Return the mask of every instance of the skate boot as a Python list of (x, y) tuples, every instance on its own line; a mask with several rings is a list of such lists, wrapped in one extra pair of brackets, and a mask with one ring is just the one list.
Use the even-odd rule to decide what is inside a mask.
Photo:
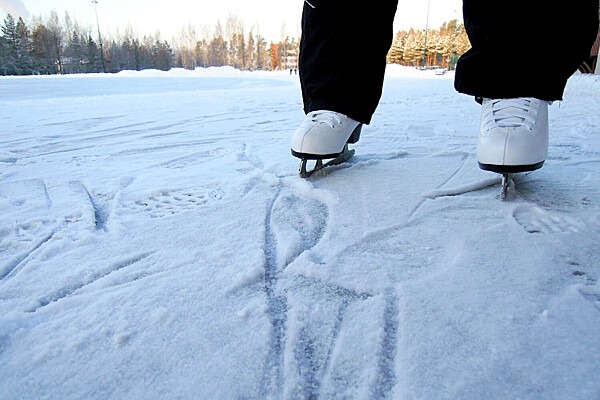
[[(309, 112), (305, 119), (293, 135), (291, 150), (292, 155), (301, 159), (300, 172), (301, 177), (307, 177), (326, 166), (339, 164), (345, 162), (354, 154), (354, 150), (348, 150), (348, 144), (354, 144), (359, 140), (362, 124), (340, 113), (324, 110)], [(308, 160), (315, 160), (315, 167), (308, 172), (307, 168)], [(324, 159), (333, 159), (324, 164)]]
[(481, 169), (503, 174), (501, 198), (505, 198), (511, 174), (536, 170), (542, 167), (547, 156), (549, 143), (548, 114), (548, 102), (534, 98), (515, 98), (511, 99), (484, 99), (482, 105), (481, 125), (477, 148), (477, 159)]

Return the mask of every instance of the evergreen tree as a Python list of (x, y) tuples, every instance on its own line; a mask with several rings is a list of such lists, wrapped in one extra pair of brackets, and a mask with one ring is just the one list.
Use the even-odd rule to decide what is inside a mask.
[(94, 73), (101, 72), (102, 68), (100, 56), (99, 52), (100, 52), (99, 48), (94, 41), (91, 35), (88, 35), (86, 42), (86, 51), (87, 61), (83, 63), (85, 66), (84, 71), (88, 73)]
[(16, 23), (11, 14), (8, 14), (5, 19), (3, 24), (0, 30), (2, 39), (2, 47), (0, 51), (0, 70), (3, 75), (15, 75), (19, 74), (17, 63), (17, 34)]
[(65, 67), (66, 73), (83, 73), (83, 66), (82, 68), (83, 61), (83, 41), (79, 31), (78, 27), (74, 27), (72, 32), (71, 36), (70, 36), (66, 47), (63, 53), (65, 58)]
[(216, 67), (228, 65), (228, 45), (225, 39), (222, 27), (220, 22), (218, 22), (215, 31), (214, 35), (209, 47), (209, 66), (216, 66)]
[(6, 75), (3, 66), (5, 61), (6, 43), (4, 38), (1, 34), (0, 37), (0, 75)]
[(173, 64), (173, 56), (172, 51), (167, 41), (161, 42), (157, 40), (155, 44), (155, 67), (160, 70), (166, 71), (170, 70)]
[(34, 73), (34, 68), (32, 55), (31, 34), (23, 19), (20, 17), (17, 23), (16, 30), (16, 36), (17, 42), (16, 51), (17, 67), (21, 75), (29, 75)]
[(256, 69), (256, 65), (255, 40), (253, 35), (251, 31), (248, 36), (248, 39), (246, 43), (246, 47), (245, 51), (246, 57), (245, 57), (247, 69), (252, 70)]

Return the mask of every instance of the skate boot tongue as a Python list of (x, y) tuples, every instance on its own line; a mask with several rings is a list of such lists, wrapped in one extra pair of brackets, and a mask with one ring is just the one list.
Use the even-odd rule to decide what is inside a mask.
[(535, 123), (535, 118), (537, 117), (537, 113), (532, 106), (532, 100), (524, 98), (517, 98), (513, 99), (498, 99), (490, 100), (492, 104), (492, 113), (493, 117), (490, 122), (494, 123), (497, 127), (506, 128), (513, 128), (524, 127), (530, 130)]
[(307, 115), (311, 118), (312, 122), (317, 123), (326, 124), (333, 128), (337, 125), (341, 125), (342, 121), (343, 115), (336, 112), (330, 111), (313, 111)]
[(523, 125), (524, 119), (516, 115), (522, 111), (518, 108), (514, 107), (508, 107), (503, 110), (509, 116), (500, 115), (496, 115), (496, 122), (498, 126), (503, 127), (518, 127)]

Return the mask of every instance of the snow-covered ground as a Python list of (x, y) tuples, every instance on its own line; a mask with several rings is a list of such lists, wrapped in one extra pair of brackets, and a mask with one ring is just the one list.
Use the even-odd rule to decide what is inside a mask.
[(297, 76), (286, 72), (243, 73), (229, 69), (130, 73), (108, 76), (0, 78), (0, 399), (453, 399), (600, 399), (600, 77), (576, 75), (569, 82), (564, 101), (551, 106), (551, 143), (549, 159), (542, 170), (517, 177), (509, 201), (499, 201), (499, 176), (479, 170), (474, 158), (480, 105), (453, 90), (452, 76), (390, 66), (382, 102), (371, 125), (365, 128), (352, 161), (306, 180), (297, 177), (298, 160), (289, 153), (290, 136), (303, 117)]

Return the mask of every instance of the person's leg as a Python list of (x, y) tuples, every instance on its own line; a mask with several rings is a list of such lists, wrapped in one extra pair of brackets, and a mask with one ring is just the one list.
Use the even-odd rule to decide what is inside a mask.
[(459, 59), (455, 77), (455, 87), (459, 92), (482, 98), (506, 98), (529, 97), (552, 101), (561, 99), (568, 78), (575, 72), (582, 61), (588, 56), (598, 30), (598, 0), (582, 0), (566, 2), (549, 2), (545, 0), (506, 0), (501, 2), (481, 0), (463, 0), (464, 24), (473, 47)]
[[(363, 124), (369, 124), (381, 97), (387, 56), (393, 37), (393, 21), (398, 0), (382, 0), (372, 5), (342, 0), (306, 0), (302, 20), (302, 34), (300, 46), (299, 69), (306, 118), (292, 136), (291, 154), (301, 159), (300, 175), (305, 177), (325, 165), (322, 160), (333, 159), (330, 163), (342, 162), (352, 156), (354, 150), (349, 150), (347, 145), (358, 142)], [(313, 171), (307, 171), (307, 160), (318, 160)]]
[(302, 34), (300, 46), (299, 69), (305, 113), (320, 110), (336, 111), (362, 123), (368, 124), (380, 100), (386, 64), (386, 56), (393, 40), (393, 21), (398, 0), (382, 0), (367, 6), (360, 2), (350, 2), (346, 0), (309, 0), (304, 6), (302, 21)]
[(505, 193), (510, 173), (531, 171), (542, 167), (547, 156), (549, 144), (548, 111), (548, 101), (561, 100), (568, 79), (588, 55), (598, 29), (598, 0), (582, 0), (565, 3), (553, 3), (542, 0), (506, 0), (502, 3), (482, 0), (463, 0), (464, 21), (472, 48), (459, 59), (455, 79), (455, 87), (459, 92), (475, 96), (482, 104), (481, 125), (477, 147), (477, 160), (482, 169), (504, 174), (503, 193)]

